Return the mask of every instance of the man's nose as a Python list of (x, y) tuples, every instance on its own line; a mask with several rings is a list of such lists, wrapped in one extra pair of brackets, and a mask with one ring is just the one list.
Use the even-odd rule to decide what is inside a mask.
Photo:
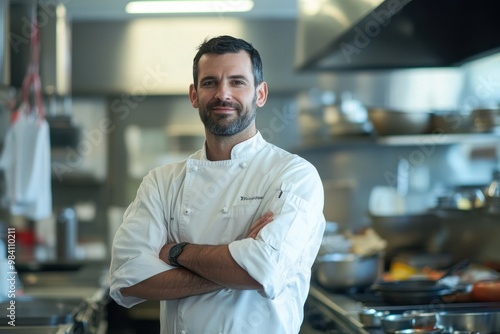
[(230, 96), (230, 91), (229, 87), (226, 83), (222, 82), (221, 82), (218, 87), (216, 94), (216, 98), (222, 101), (224, 101), (229, 100)]

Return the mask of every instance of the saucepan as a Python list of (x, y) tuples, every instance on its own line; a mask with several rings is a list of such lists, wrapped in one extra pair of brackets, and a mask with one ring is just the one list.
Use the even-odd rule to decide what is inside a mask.
[(469, 264), (469, 260), (465, 259), (451, 267), (439, 280), (421, 279), (413, 279), (397, 281), (380, 281), (373, 284), (371, 288), (375, 291), (380, 294), (383, 299), (388, 303), (398, 305), (418, 305), (427, 304), (438, 301), (442, 301), (444, 297), (451, 295), (457, 292), (457, 288), (449, 285), (445, 283), (445, 278), (450, 276), (465, 267)]
[(377, 254), (366, 256), (359, 255), (352, 253), (331, 253), (320, 256), (318, 256), (313, 267), (313, 274), (320, 285), (328, 289), (335, 290), (346, 290), (352, 288), (366, 288), (372, 285), (378, 278), (382, 264), (382, 254)]

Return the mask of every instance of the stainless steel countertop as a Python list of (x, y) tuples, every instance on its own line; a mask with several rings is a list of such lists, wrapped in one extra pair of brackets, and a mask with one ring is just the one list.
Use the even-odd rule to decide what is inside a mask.
[(103, 262), (82, 262), (78, 269), (64, 270), (45, 270), (26, 271), (18, 274), (23, 286), (23, 293), (26, 295), (40, 297), (66, 297), (70, 298), (79, 297), (84, 299), (107, 298), (108, 282), (107, 278), (108, 268), (108, 264)]
[[(16, 326), (17, 333), (66, 333), (74, 331), (91, 334), (104, 334), (107, 329), (107, 322), (105, 318), (105, 305), (109, 302), (108, 264), (104, 262), (82, 262), (69, 265), (58, 263), (35, 263), (31, 266), (22, 265), (18, 269), (18, 276), (22, 286), (16, 286), (18, 294), (15, 299), (16, 304), (19, 308), (19, 317), (23, 316), (24, 322)], [(6, 325), (0, 327), (0, 331), (7, 332), (13, 329)], [(70, 314), (73, 321), (67, 322)], [(33, 325), (38, 327), (32, 332)], [(58, 318), (54, 318), (57, 312)], [(60, 318), (60, 313), (64, 314)]]
[(376, 333), (378, 332), (367, 331), (359, 321), (359, 313), (362, 309), (363, 305), (359, 302), (345, 295), (332, 293), (329, 293), (318, 287), (313, 284), (310, 288), (309, 297), (310, 302), (314, 303), (322, 312), (327, 314), (338, 326), (349, 333), (356, 334), (369, 334)]

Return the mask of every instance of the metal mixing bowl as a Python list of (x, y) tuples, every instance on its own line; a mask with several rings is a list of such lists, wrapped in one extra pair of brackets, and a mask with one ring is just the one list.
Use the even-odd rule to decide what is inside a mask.
[(368, 108), (368, 117), (373, 126), (374, 132), (378, 135), (382, 136), (389, 135), (398, 135), (421, 134), (428, 132), (430, 130), (432, 122), (432, 113), (428, 112), (406, 112), (393, 110), (382, 108)]
[(353, 288), (362, 288), (367, 287), (374, 283), (377, 279), (382, 267), (381, 255), (361, 256), (350, 253), (332, 253), (317, 257), (313, 270), (315, 277), (320, 285), (326, 288), (334, 290), (343, 290)]

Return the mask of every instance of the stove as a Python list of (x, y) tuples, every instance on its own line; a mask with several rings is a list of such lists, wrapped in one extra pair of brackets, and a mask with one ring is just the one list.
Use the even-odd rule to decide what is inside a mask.
[(429, 312), (455, 311), (462, 312), (484, 310), (500, 310), (500, 303), (455, 302), (451, 303), (446, 303), (442, 301), (437, 301), (424, 305), (391, 305), (384, 301), (381, 296), (368, 289), (357, 289), (346, 291), (330, 291), (322, 287), (315, 282), (312, 282), (310, 292), (305, 307), (305, 321), (310, 326), (323, 333), (340, 334), (386, 334), (381, 328), (366, 328), (359, 320), (359, 313), (365, 308), (372, 308), (379, 311), (386, 311), (392, 314), (400, 314), (404, 312), (413, 310)]

